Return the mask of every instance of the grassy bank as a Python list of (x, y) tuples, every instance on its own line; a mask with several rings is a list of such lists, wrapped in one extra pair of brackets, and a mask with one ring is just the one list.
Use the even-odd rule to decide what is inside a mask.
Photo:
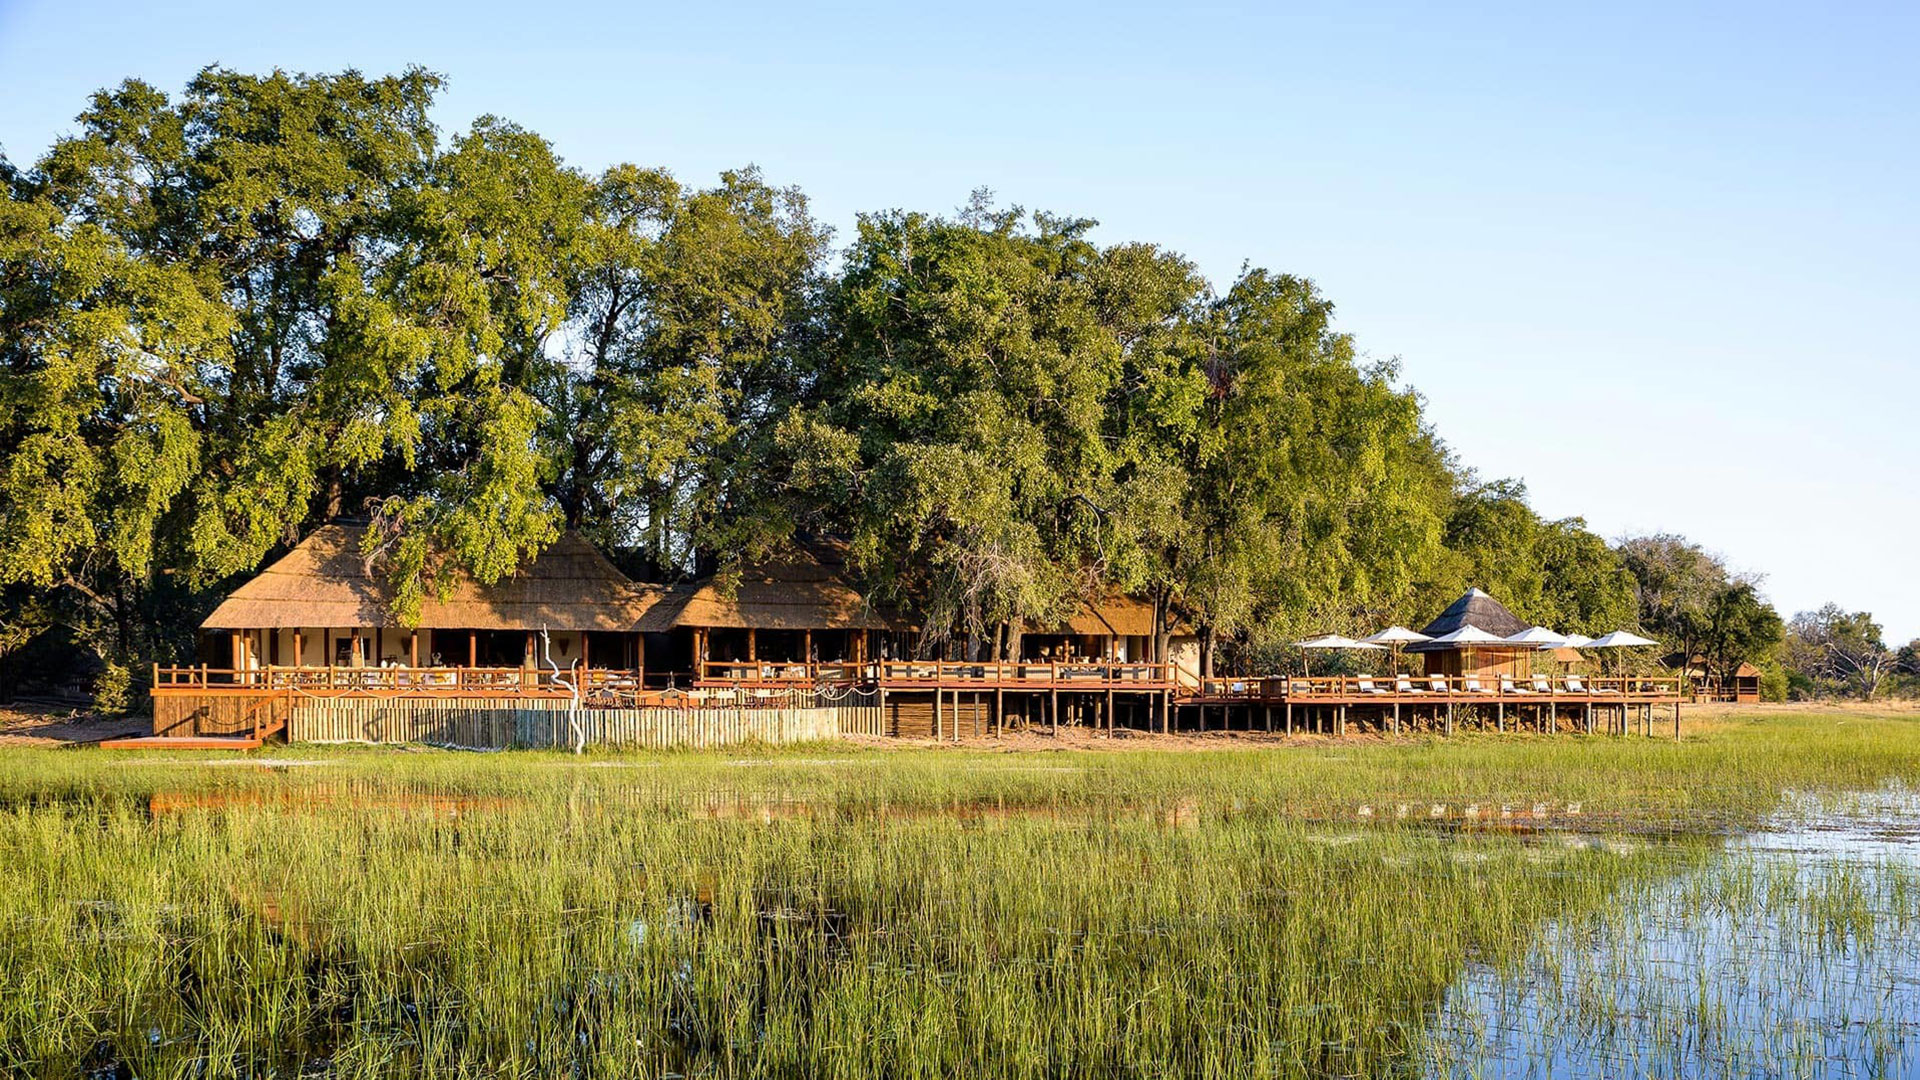
[(1469, 958), (1501, 964), (1519, 957), (1547, 922), (1603, 908), (1611, 895), (1706, 859), (1717, 834), (1755, 820), (1791, 789), (1858, 789), (1920, 775), (1920, 723), (1902, 718), (1778, 714), (1711, 725), (1687, 741), (1494, 738), (1158, 753), (867, 752), (826, 745), (760, 754), (563, 757), (287, 748), (265, 757), (316, 763), (271, 769), (65, 750), (0, 754), (0, 974), (0, 1063), (19, 1075), (62, 1075), (119, 1062), (144, 1077), (328, 1070), (333, 1075), (1063, 1075), (1373, 1074), (1406, 1066), (1441, 995)]

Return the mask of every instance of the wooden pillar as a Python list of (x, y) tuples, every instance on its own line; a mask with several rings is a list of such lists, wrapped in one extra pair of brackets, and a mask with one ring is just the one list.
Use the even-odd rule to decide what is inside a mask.
[(1401, 711), (1400, 702), (1396, 699), (1393, 705), (1392, 722), (1393, 732), (1396, 736), (1401, 733)]
[(1449, 689), (1449, 695), (1446, 710), (1446, 727), (1445, 731), (1446, 735), (1450, 737), (1454, 734), (1454, 703), (1451, 696), (1451, 689)]
[(934, 728), (934, 736), (937, 741), (943, 738), (942, 697), (942, 693), (937, 677), (934, 688), (933, 710)]
[(1585, 704), (1584, 719), (1585, 734), (1592, 735), (1594, 726), (1593, 721), (1593, 706), (1591, 700)]
[(756, 628), (749, 627), (747, 630), (747, 652), (746, 659), (750, 662), (757, 662), (757, 657)]
[(1681, 737), (1681, 713), (1682, 705), (1677, 698), (1674, 703), (1674, 737), (1676, 741), (1680, 741)]
[(1346, 734), (1346, 725), (1347, 707), (1344, 703), (1337, 707), (1336, 722), (1336, 732), (1337, 736), (1344, 738)]
[(477, 667), (477, 631), (469, 630), (469, 667)]
[(410, 666), (419, 668), (419, 633), (416, 628), (410, 633), (409, 648)]
[(1290, 737), (1293, 732), (1293, 708), (1290, 699), (1285, 701), (1283, 705), (1284, 719), (1284, 734)]
[(581, 648), (580, 667), (583, 672), (590, 666), (590, 633), (583, 629), (579, 634)]
[(636, 633), (634, 637), (635, 651), (636, 682), (644, 686), (644, 675), (646, 666), (645, 651), (645, 635)]
[(242, 668), (243, 649), (242, 638), (239, 632), (235, 631), (230, 633), (230, 667), (235, 673), (235, 682), (241, 681), (238, 674)]
[(525, 634), (525, 642), (522, 668), (537, 667), (539, 655), (536, 646), (536, 634), (530, 631)]
[(350, 643), (349, 666), (354, 667), (364, 666), (364, 661), (359, 628), (352, 628)]
[(1504, 700), (1496, 703), (1496, 730), (1504, 734)]
[(1111, 734), (1114, 729), (1114, 715), (1115, 693), (1110, 684), (1106, 694), (1105, 721), (1106, 730)]
[(297, 628), (293, 630), (294, 666), (304, 666), (304, 648), (303, 633), (301, 629)]
[(993, 725), (993, 733), (997, 738), (1004, 733), (1004, 685), (996, 686)]

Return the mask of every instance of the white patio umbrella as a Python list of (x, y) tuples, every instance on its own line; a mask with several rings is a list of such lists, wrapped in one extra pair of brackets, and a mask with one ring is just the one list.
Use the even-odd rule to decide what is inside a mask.
[(1398, 674), (1401, 649), (1405, 644), (1424, 642), (1431, 640), (1430, 636), (1396, 624), (1361, 639), (1363, 642), (1388, 646), (1392, 652), (1392, 672)]
[(1591, 645), (1594, 639), (1582, 634), (1576, 633), (1567, 636), (1564, 645), (1575, 648), (1583, 648)]
[(1330, 634), (1295, 642), (1294, 644), (1304, 650), (1375, 651), (1383, 650), (1383, 646), (1339, 635)]
[(1578, 646), (1582, 648), (1611, 649), (1653, 646), (1659, 644), (1658, 642), (1624, 630), (1617, 630)]
[(1506, 645), (1510, 644), (1506, 639), (1483, 630), (1471, 624), (1467, 624), (1452, 632), (1430, 639), (1429, 645), (1459, 647), (1467, 659), (1471, 663), (1474, 647), (1486, 645)]
[[(1658, 642), (1624, 630), (1616, 630), (1586, 643), (1580, 648), (1589, 649), (1607, 649), (1616, 650), (1658, 645)], [(1616, 672), (1619, 665), (1615, 664)]]
[(1545, 649), (1555, 648), (1568, 644), (1568, 638), (1544, 626), (1536, 625), (1503, 639), (1508, 643), (1529, 646)]

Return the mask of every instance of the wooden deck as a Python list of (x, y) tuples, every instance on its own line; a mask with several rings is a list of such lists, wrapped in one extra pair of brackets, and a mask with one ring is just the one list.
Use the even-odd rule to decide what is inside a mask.
[(558, 673), (527, 668), (265, 667), (238, 670), (197, 667), (154, 668), (155, 736), (267, 738), (285, 726), (295, 701), (322, 700), (512, 702), (578, 702), (587, 709), (791, 708), (856, 692), (875, 694), (888, 732), (943, 738), (1000, 732), (1010, 725), (1053, 728), (1070, 725), (1162, 731), (1225, 728), (1346, 731), (1350, 722), (1396, 732), (1412, 728), (1453, 731), (1462, 723), (1502, 730), (1513, 728), (1627, 731), (1635, 721), (1651, 735), (1655, 709), (1671, 709), (1677, 731), (1681, 704), (1693, 699), (1693, 687), (1681, 677), (1279, 676), (1191, 680), (1170, 665), (1116, 661), (1028, 662), (901, 660), (813, 663), (764, 661), (707, 663), (688, 686), (649, 687), (643, 671), (599, 668)]

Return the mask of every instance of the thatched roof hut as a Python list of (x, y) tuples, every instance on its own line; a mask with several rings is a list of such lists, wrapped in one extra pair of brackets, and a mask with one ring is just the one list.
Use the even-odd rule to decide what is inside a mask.
[(662, 632), (677, 628), (780, 630), (889, 630), (889, 622), (817, 554), (797, 544), (782, 555), (745, 567), (728, 578), (717, 577), (678, 586), (666, 592), (633, 627), (646, 632)]
[[(577, 533), (567, 532), (518, 572), (488, 587), (460, 577), (445, 598), (430, 594), (421, 604), (421, 629), (601, 631), (631, 631), (659, 598), (654, 590), (631, 581)], [(391, 586), (360, 554), (364, 525), (330, 524), (318, 528), (289, 552), (232, 593), (201, 625), (206, 631), (393, 626)]]
[[(1476, 587), (1469, 590), (1420, 631), (1429, 637), (1440, 637), (1470, 625), (1500, 638), (1507, 638), (1528, 629), (1528, 623), (1516, 616), (1491, 595)], [(1409, 651), (1426, 651), (1419, 644)]]

